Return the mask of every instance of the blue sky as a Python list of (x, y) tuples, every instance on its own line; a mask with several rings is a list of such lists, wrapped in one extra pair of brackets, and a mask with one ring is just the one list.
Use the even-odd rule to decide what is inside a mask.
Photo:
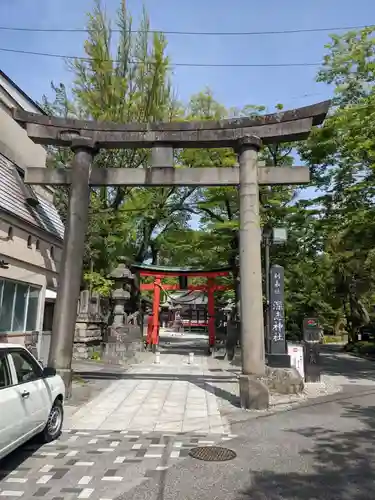
[[(249, 31), (303, 29), (371, 24), (375, 22), (375, 0), (358, 0), (354, 3), (349, 0), (309, 0), (304, 2), (293, 0), (256, 2), (249, 0), (145, 0), (144, 4), (151, 18), (152, 28), (168, 31)], [(187, 101), (191, 95), (209, 86), (216, 97), (224, 105), (241, 107), (247, 104), (263, 104), (271, 109), (280, 101), (287, 108), (296, 107), (325, 99), (330, 96), (330, 89), (314, 81), (317, 68), (311, 67), (277, 68), (203, 68), (181, 67), (174, 69), (174, 82), (181, 100)], [(215, 36), (168, 36), (169, 44), (168, 50), (173, 62), (216, 63), (273, 63), (320, 62), (324, 53), (324, 45), (329, 39), (328, 33), (306, 33), (285, 35), (225, 37)], [(0, 0), (0, 26), (55, 28), (84, 28), (87, 14), (93, 4), (92, 0)], [(43, 94), (50, 95), (50, 82), (70, 84), (71, 76), (63, 60), (27, 55), (0, 52), (0, 67), (6, 73), (34, 99), (38, 101)], [(80, 33), (30, 33), (0, 31), (0, 48), (6, 48), (57, 53), (69, 55), (82, 55), (84, 35)], [(139, 19), (142, 7), (140, 0), (128, 0), (128, 6), (135, 20)], [(105, 0), (109, 15), (113, 16), (119, 4), (119, 0)]]
[[(140, 18), (143, 4), (149, 14), (152, 28), (160, 31), (230, 32), (269, 31), (342, 27), (375, 24), (375, 0), (358, 0), (354, 3), (350, 0), (266, 0), (259, 2), (249, 0), (153, 0), (128, 0), (128, 6), (136, 25)], [(328, 86), (314, 82), (318, 67), (250, 68), (176, 67), (174, 71), (173, 82), (181, 100), (187, 102), (190, 96), (208, 87), (214, 92), (215, 98), (227, 107), (242, 107), (249, 104), (266, 105), (271, 112), (277, 103), (282, 103), (287, 108), (293, 108), (324, 100), (332, 95), (332, 91)], [(168, 35), (168, 52), (173, 63), (227, 64), (320, 63), (325, 52), (324, 46), (329, 40), (329, 32), (247, 36), (194, 36)], [(0, 0), (0, 26), (46, 28), (85, 28), (87, 13), (93, 8), (93, 0)], [(50, 82), (69, 84), (72, 76), (61, 59), (10, 53), (0, 51), (0, 68), (36, 101), (44, 94), (51, 97)], [(46, 52), (82, 57), (85, 36), (81, 33), (35, 33), (4, 31), (0, 29), (0, 48)], [(109, 17), (113, 18), (121, 0), (104, 0)], [(308, 188), (300, 194), (304, 197), (314, 197), (314, 188)]]

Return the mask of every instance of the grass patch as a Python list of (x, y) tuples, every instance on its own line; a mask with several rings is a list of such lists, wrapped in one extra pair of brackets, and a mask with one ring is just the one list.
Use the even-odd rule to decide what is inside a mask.
[(326, 344), (338, 343), (347, 342), (348, 340), (348, 339), (347, 335), (336, 335), (328, 336), (329, 335), (325, 336), (324, 337), (323, 343)]

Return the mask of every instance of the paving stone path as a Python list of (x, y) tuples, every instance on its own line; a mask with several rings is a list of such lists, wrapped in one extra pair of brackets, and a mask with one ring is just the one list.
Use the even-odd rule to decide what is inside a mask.
[(160, 364), (146, 363), (134, 366), (99, 395), (72, 415), (67, 423), (69, 429), (114, 430), (133, 430), (165, 432), (198, 432), (222, 434), (230, 432), (228, 421), (221, 416), (215, 389), (209, 381), (212, 376), (206, 355), (195, 355), (193, 364), (189, 364), (188, 349), (185, 354), (161, 353)]

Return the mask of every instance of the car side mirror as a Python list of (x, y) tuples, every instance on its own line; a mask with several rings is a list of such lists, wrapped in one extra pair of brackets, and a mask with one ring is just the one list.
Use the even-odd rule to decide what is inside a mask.
[(56, 374), (57, 373), (55, 368), (51, 367), (44, 367), (43, 370), (43, 378), (46, 378), (55, 376)]

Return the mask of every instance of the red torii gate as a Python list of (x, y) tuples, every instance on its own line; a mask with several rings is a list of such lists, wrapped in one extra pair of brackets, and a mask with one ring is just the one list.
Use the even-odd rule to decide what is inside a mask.
[(133, 264), (132, 269), (142, 277), (154, 277), (154, 283), (140, 283), (140, 291), (153, 291), (153, 328), (151, 344), (158, 344), (159, 340), (158, 332), (159, 330), (159, 318), (160, 296), (161, 287), (165, 290), (177, 290), (181, 288), (179, 284), (172, 285), (162, 284), (162, 279), (168, 277), (203, 277), (207, 278), (207, 285), (187, 285), (187, 290), (199, 290), (207, 292), (208, 304), (208, 322), (209, 344), (210, 349), (215, 345), (215, 311), (214, 292), (217, 290), (227, 290), (233, 286), (216, 284), (214, 279), (221, 276), (228, 276), (232, 269), (227, 267), (207, 270), (188, 268), (166, 267), (141, 264)]

